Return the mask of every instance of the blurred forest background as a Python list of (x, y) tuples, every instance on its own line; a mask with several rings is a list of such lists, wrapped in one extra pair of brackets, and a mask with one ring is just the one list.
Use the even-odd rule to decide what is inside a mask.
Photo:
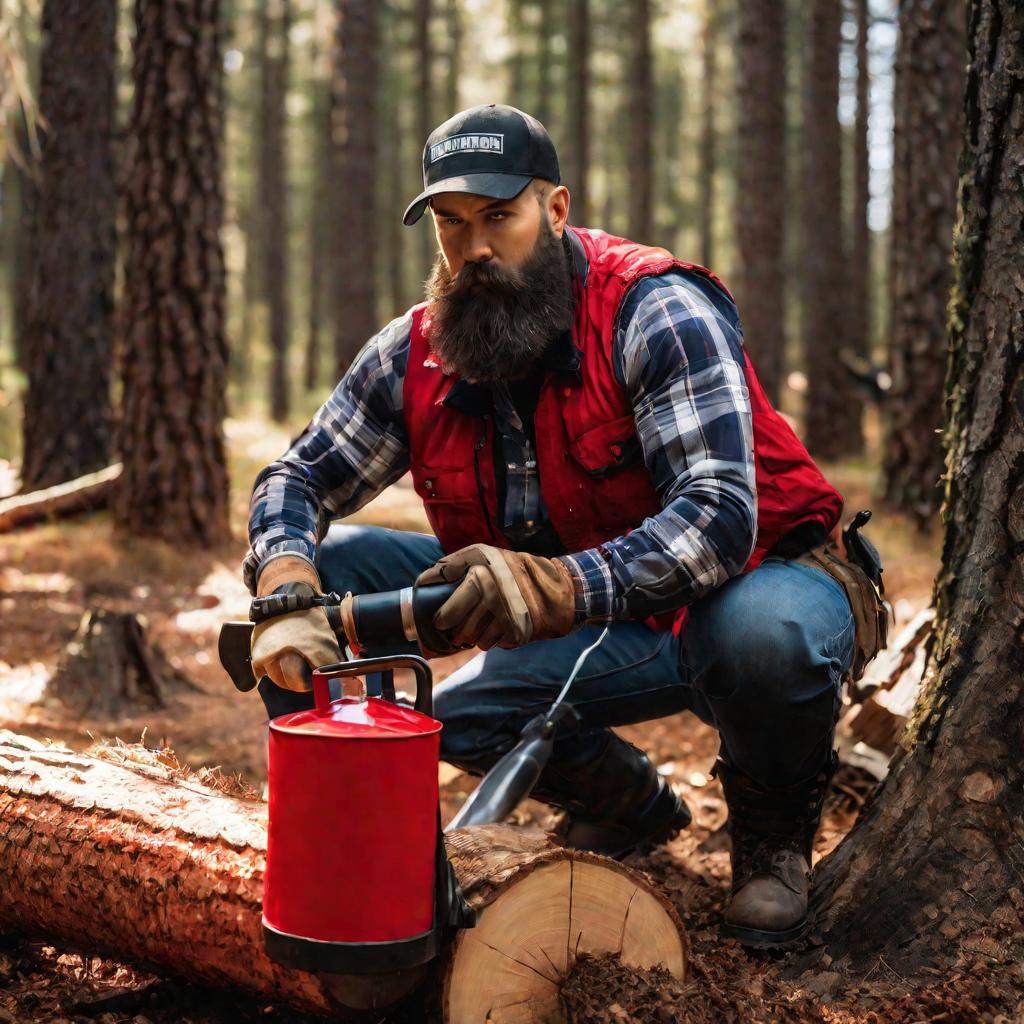
[[(399, 223), (403, 206), (420, 188), (420, 149), (430, 129), (458, 109), (481, 102), (509, 101), (542, 119), (557, 144), (576, 222), (663, 246), (715, 269), (738, 296), (747, 345), (768, 393), (797, 419), (815, 457), (885, 460), (875, 488), (923, 527), (934, 520), (942, 462), (939, 434), (963, 72), (964, 24), (955, 4), (902, 3), (898, 22), (894, 0), (629, 0), (242, 0), (128, 3), (124, 0), (1, 0), (0, 17), (2, 177), (0, 187), (0, 455), (8, 467), (0, 492), (38, 489), (124, 461), (118, 516), (123, 525), (179, 539), (217, 540), (226, 529), (221, 419), (269, 417), (293, 430), (309, 417), (370, 333), (419, 299), (435, 248), (429, 217), (410, 230)], [(181, 478), (197, 492), (188, 508), (166, 497)]]

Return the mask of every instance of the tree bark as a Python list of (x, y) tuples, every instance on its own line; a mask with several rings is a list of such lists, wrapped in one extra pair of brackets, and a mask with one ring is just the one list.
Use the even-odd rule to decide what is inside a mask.
[[(868, 210), (870, 198), (869, 155), (869, 91), (870, 85), (868, 47), (869, 12), (868, 0), (855, 0), (857, 30), (856, 53), (857, 70), (856, 85), (856, 118), (854, 127), (852, 219), (850, 235), (850, 312), (847, 320), (849, 335), (849, 348), (854, 355), (864, 358), (869, 354), (872, 319), (870, 284), (870, 236), (868, 220)], [(953, 98), (954, 107), (958, 100), (958, 95)]]
[(260, 48), (262, 56), (260, 95), (260, 204), (263, 220), (263, 291), (269, 302), (269, 337), (271, 356), (268, 387), (271, 417), (279, 423), (288, 417), (290, 400), (288, 352), (289, 346), (290, 320), (288, 277), (288, 191), (286, 121), (285, 105), (288, 87), (290, 6), (288, 0), (263, 0), (260, 9)]
[(376, 171), (378, 4), (372, 0), (339, 0), (339, 16), (333, 94), (333, 136), (336, 147), (338, 198), (334, 237), (338, 282), (335, 292), (335, 356), (339, 377), (376, 329), (374, 257), (376, 230), (375, 201)]
[(446, 107), (445, 116), (450, 117), (460, 110), (460, 82), (462, 59), (463, 24), (460, 0), (448, 0), (447, 19), (449, 40), (448, 63), (446, 79)]
[(312, 139), (313, 178), (308, 234), (309, 303), (303, 377), (304, 388), (309, 392), (317, 388), (321, 374), (321, 343), (325, 290), (325, 279), (329, 278), (328, 266), (329, 244), (328, 230), (329, 218), (329, 197), (331, 185), (329, 82), (315, 35), (312, 57), (315, 78), (311, 84), (312, 100), (310, 116)]
[(1024, 736), (1024, 298), (1019, 281), (1020, 254), (1024, 245), (1023, 137), (1024, 91), (1017, 44), (1024, 36), (1024, 9), (1009, 0), (976, 0), (969, 5), (964, 147), (947, 388), (948, 413), (942, 568), (936, 581), (937, 611), (933, 677), (927, 682), (882, 791), (844, 842), (818, 871), (816, 899), (834, 970), (859, 970), (883, 957), (889, 968), (903, 975), (949, 957), (950, 949), (970, 951), (991, 941), (1010, 950), (1022, 939), (1024, 779), (1020, 756)]
[[(435, 126), (433, 118), (432, 90), (433, 78), (432, 74), (433, 54), (431, 31), (432, 0), (416, 0), (415, 13), (415, 40), (417, 59), (416, 118), (417, 139), (422, 146)], [(435, 243), (431, 216), (425, 216), (413, 230), (417, 233), (419, 264), (417, 276), (421, 280), (427, 277), (433, 256)]]
[(962, 5), (952, 0), (907, 0), (900, 6), (900, 33), (896, 67), (895, 152), (892, 233), (892, 309), (890, 359), (893, 384), (888, 403), (889, 417), (885, 464), (887, 501), (912, 516), (920, 527), (928, 526), (939, 506), (943, 456), (940, 433), (943, 417), (942, 393), (947, 351), (946, 316), (952, 281), (951, 244), (956, 205), (957, 161), (961, 134), (965, 52), (965, 25)]
[(716, 164), (715, 99), (716, 76), (717, 0), (707, 0), (703, 29), (702, 48), (702, 103), (698, 182), (698, 214), (700, 261), (705, 267), (711, 267), (713, 258), (714, 192)]
[(657, 105), (655, 117), (658, 139), (657, 147), (658, 159), (655, 164), (655, 243), (671, 251), (676, 251), (684, 226), (691, 220), (693, 203), (687, 201), (682, 188), (686, 178), (682, 156), (685, 145), (686, 105), (684, 68), (680, 61), (673, 60), (661, 63), (657, 76)]
[(802, 317), (804, 346), (809, 380), (805, 438), (812, 455), (824, 458), (838, 458), (858, 452), (862, 449), (861, 418), (862, 404), (839, 357), (847, 341), (845, 325), (849, 302), (841, 223), (840, 162), (841, 138), (837, 112), (839, 72), (838, 63), (841, 15), (841, 0), (814, 0), (808, 16), (803, 89), (803, 159), (801, 199), (802, 239)]
[(539, 0), (538, 63), (538, 83), (537, 104), (535, 110), (530, 112), (554, 135), (558, 135), (552, 122), (553, 64), (553, 44), (555, 32), (553, 14), (554, 0)]
[[(338, 1012), (332, 996), (352, 997), (353, 983), (280, 968), (264, 955), (260, 924), (266, 841), (266, 804), (241, 797), (239, 784), (214, 772), (188, 773), (171, 754), (121, 746), (91, 757), (0, 732), (0, 865), (6, 884), (0, 888), (0, 916), (5, 928), (219, 985), (235, 987), (300, 1010)], [(428, 974), (426, 989), (442, 992), (442, 1019), (453, 1024), (483, 1021), (488, 1007), (520, 1007), (522, 1021), (548, 1019), (562, 980), (577, 954), (620, 951), (625, 964), (647, 967), (662, 963), (678, 977), (685, 978), (687, 947), (675, 909), (642, 875), (614, 861), (553, 846), (542, 833), (507, 825), (457, 831), (445, 837), (449, 856), (465, 895), (478, 914), (476, 928), (461, 932), (444, 958)]]
[(590, 19), (589, 0), (569, 0), (569, 83), (567, 104), (569, 128), (567, 135), (569, 143), (566, 165), (566, 181), (571, 191), (571, 223), (585, 227), (589, 217), (587, 185), (589, 170), (590, 40)]
[(638, 242), (650, 244), (653, 230), (653, 155), (652, 148), (654, 93), (651, 42), (651, 0), (632, 0), (630, 21), (632, 41), (628, 64), (629, 112), (628, 129), (630, 168), (628, 198), (628, 231), (630, 238)]
[(159, 535), (171, 541), (212, 545), (228, 537), (228, 485), (223, 434), (227, 353), (224, 319), (225, 271), (220, 237), (223, 215), (221, 170), (222, 76), (217, 0), (137, 0), (133, 98), (129, 129), (130, 155), (125, 196), (126, 242), (125, 249), (122, 336), (123, 402), (118, 444), (124, 468), (112, 502), (117, 523), (135, 535)]
[(43, 6), (39, 109), (48, 126), (41, 159), (35, 209), (30, 296), (24, 345), (28, 370), (28, 386), (24, 402), (22, 488), (30, 490), (61, 483), (109, 464), (112, 432), (110, 387), (112, 363), (113, 294), (116, 247), (116, 199), (113, 143), (115, 98), (115, 38), (117, 5), (111, 0), (48, 0)]
[(740, 258), (737, 295), (744, 324), (744, 339), (763, 387), (774, 405), (779, 401), (785, 365), (785, 220), (787, 204), (785, 97), (785, 4), (774, 0), (750, 0), (739, 5), (737, 77), (738, 107), (736, 231)]
[(525, 70), (523, 10), (526, 0), (508, 0), (508, 31), (511, 44), (511, 50), (508, 62), (508, 71), (510, 104), (522, 108), (525, 102)]

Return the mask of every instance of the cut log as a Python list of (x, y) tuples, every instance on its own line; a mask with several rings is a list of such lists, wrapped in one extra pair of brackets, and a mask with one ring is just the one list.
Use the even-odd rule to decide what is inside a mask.
[[(342, 1017), (349, 1013), (339, 1004), (388, 1006), (419, 978), (406, 979), (389, 988), (280, 968), (263, 953), (260, 912), (266, 836), (266, 804), (234, 795), (225, 782), (187, 774), (168, 756), (125, 746), (81, 754), (0, 731), (0, 928), (213, 984), (244, 989), (264, 1000)], [(422, 982), (441, 1003), (448, 1024), (507, 1024), (559, 1020), (558, 994), (561, 981), (579, 953), (621, 952), (624, 963), (641, 966), (665, 965), (677, 978), (686, 977), (686, 944), (675, 910), (643, 875), (615, 862), (558, 848), (537, 830), (495, 826), (452, 833), (446, 839), (455, 872), (478, 916), (477, 928), (460, 932), (446, 956)]]
[(543, 833), (506, 826), (486, 826), (455, 831), (447, 836), (448, 853), (466, 896), (479, 915), (476, 928), (459, 931), (444, 971), (442, 997), (443, 1019), (454, 1024), (525, 1024), (562, 1020), (559, 997), (561, 985), (579, 954), (619, 953), (624, 965), (647, 968), (661, 965), (682, 981), (686, 977), (687, 948), (681, 923), (670, 903), (644, 876), (605, 858), (554, 846)]
[(122, 463), (116, 463), (103, 469), (58, 485), (0, 500), (0, 532), (7, 532), (40, 520), (57, 518), (102, 507), (106, 505), (113, 483), (122, 473)]
[(91, 718), (109, 719), (119, 717), (132, 706), (163, 708), (167, 706), (168, 691), (176, 687), (198, 688), (191, 680), (174, 668), (159, 649), (148, 642), (144, 620), (139, 615), (94, 607), (83, 615), (74, 638), (69, 642), (53, 675), (47, 683), (45, 695)]

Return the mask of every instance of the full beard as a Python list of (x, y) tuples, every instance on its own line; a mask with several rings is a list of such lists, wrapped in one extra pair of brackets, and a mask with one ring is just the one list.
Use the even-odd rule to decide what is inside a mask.
[(453, 279), (441, 252), (437, 255), (427, 285), (428, 312), (431, 320), (430, 347), (446, 372), (457, 372), (464, 379), (475, 382), (492, 382), (521, 378), (554, 339), (571, 328), (576, 310), (567, 256), (561, 240), (545, 222), (528, 260), (519, 268), (503, 268), (489, 262), (466, 264)]

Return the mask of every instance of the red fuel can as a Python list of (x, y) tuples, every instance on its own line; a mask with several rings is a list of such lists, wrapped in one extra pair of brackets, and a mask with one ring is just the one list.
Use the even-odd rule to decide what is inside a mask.
[[(388, 972), (422, 964), (436, 955), (439, 940), (437, 897), (446, 863), (440, 838), (438, 806), (438, 767), (441, 723), (431, 717), (430, 669), (422, 658), (407, 656), (364, 659), (319, 669), (313, 673), (314, 709), (280, 716), (269, 723), (269, 832), (264, 887), (263, 920), (267, 952), (273, 959), (300, 969), (352, 974)], [(360, 677), (371, 671), (390, 672), (399, 667), (413, 667), (417, 682), (416, 710), (363, 693), (330, 701), (328, 679), (339, 676)], [(394, 693), (388, 674), (384, 693)]]

